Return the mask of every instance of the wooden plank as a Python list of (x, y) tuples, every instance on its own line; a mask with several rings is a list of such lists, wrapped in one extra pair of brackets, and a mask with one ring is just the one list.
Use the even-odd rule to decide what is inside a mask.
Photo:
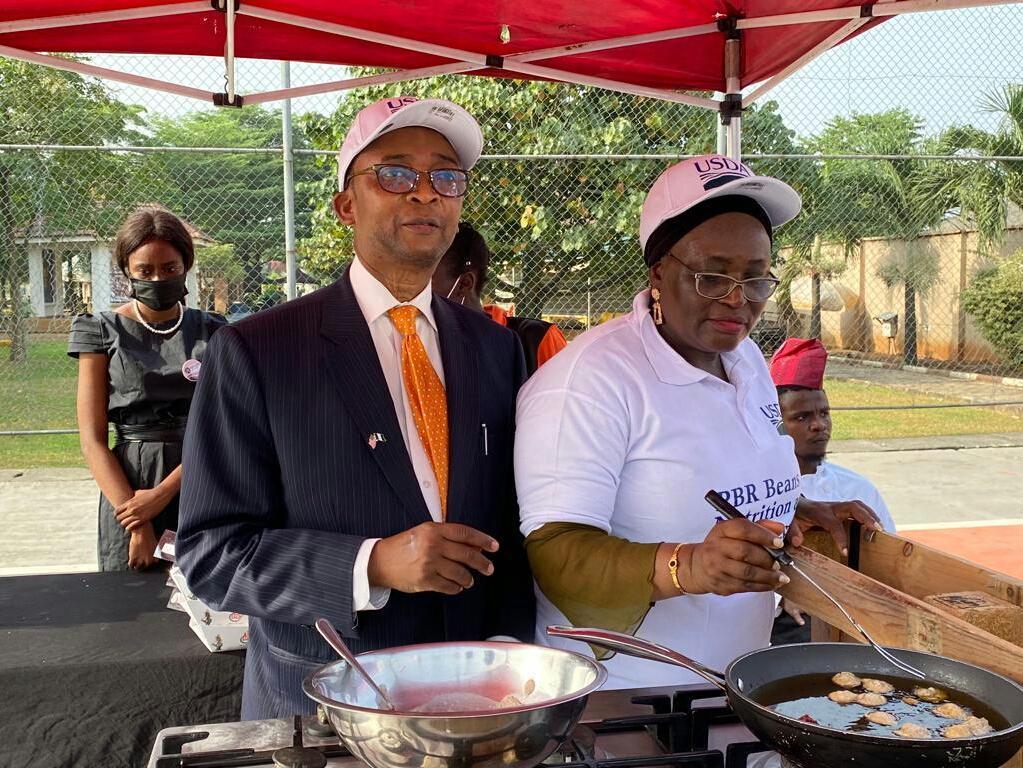
[[(802, 569), (845, 606), (877, 641), (886, 645), (927, 651), (979, 665), (1023, 683), (1023, 650), (960, 619), (946, 614), (916, 598), (868, 576), (850, 569), (814, 551), (801, 548), (791, 553)], [(778, 592), (791, 599), (809, 613), (853, 636), (859, 636), (838, 609), (795, 571), (786, 569), (792, 581)]]
[(1017, 606), (1023, 606), (1023, 581), (914, 541), (883, 532), (863, 531), (861, 537), (859, 571), (916, 598), (942, 593), (972, 591), (980, 591)]

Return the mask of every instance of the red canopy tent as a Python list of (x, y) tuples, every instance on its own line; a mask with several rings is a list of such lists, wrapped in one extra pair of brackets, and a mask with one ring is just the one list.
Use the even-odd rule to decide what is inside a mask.
[[(839, 0), (691, 0), (601, 0), (593, 2), (518, 0), (514, 3), (489, 0), (386, 0), (344, 4), (331, 0), (228, 0), (164, 2), (157, 0), (6, 0), (0, 8), (0, 55), (234, 106), (453, 73), (540, 79), (590, 85), (718, 110), (729, 129), (729, 153), (738, 157), (740, 111), (814, 58), (868, 27), (898, 14), (1000, 4), (989, 0), (905, 0), (864, 4)], [(39, 52), (188, 54), (224, 57), (227, 91), (219, 94), (50, 56)], [(236, 94), (234, 68), (236, 57), (383, 67), (395, 70), (381, 75), (244, 95)]]

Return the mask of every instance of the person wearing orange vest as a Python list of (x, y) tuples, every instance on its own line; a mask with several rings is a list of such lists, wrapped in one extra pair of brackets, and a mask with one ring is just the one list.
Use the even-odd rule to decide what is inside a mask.
[(434, 292), (469, 308), (486, 313), (492, 320), (514, 332), (521, 341), (526, 360), (527, 375), (531, 376), (535, 371), (558, 352), (567, 346), (567, 341), (556, 325), (539, 319), (520, 317), (511, 315), (498, 305), (482, 305), (481, 293), (486, 282), (490, 253), (483, 236), (469, 223), (462, 220), (454, 240), (435, 271), (432, 282)]

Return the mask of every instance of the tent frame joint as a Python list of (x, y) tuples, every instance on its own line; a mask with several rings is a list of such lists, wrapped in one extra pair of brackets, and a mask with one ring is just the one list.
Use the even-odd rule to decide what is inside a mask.
[(718, 31), (725, 35), (726, 39), (738, 39), (742, 36), (738, 26), (739, 17), (735, 16), (727, 16), (717, 20)]
[[(222, 13), (227, 13), (227, 4), (228, 0), (210, 0), (210, 4), (213, 10)], [(241, 0), (233, 0), (234, 12), (236, 13), (240, 10)]]
[(233, 100), (227, 92), (213, 93), (213, 104), (219, 107), (225, 107), (242, 108), (244, 101), (244, 96), (240, 94), (234, 94)]
[(874, 18), (874, 4), (872, 3), (870, 4), (866, 4), (860, 7), (860, 18)]
[(504, 57), (502, 56), (490, 54), (486, 56), (486, 66), (490, 68), (499, 69), (504, 69)]
[(718, 111), (722, 125), (729, 125), (733, 118), (741, 118), (744, 108), (742, 102), (742, 95), (738, 93), (724, 94), (722, 99), (719, 103)]

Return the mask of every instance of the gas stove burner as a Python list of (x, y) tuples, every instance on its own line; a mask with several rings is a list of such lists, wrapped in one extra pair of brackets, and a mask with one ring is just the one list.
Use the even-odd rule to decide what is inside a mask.
[(318, 738), (330, 737), (335, 735), (335, 730), (329, 721), (326, 713), (321, 704), (317, 708), (316, 716), (311, 718), (304, 718), (303, 723), (303, 729), (305, 734), (311, 737)]
[[(538, 768), (791, 768), (753, 737), (726, 704), (719, 690), (690, 686), (679, 688), (601, 691), (591, 695), (581, 721), (560, 748)], [(332, 727), (314, 716), (285, 719), (177, 727), (161, 730), (147, 768), (363, 768), (368, 768), (342, 745)]]
[(275, 768), (325, 768), (327, 760), (324, 754), (319, 750), (307, 747), (290, 747), (274, 751), (271, 757)]

